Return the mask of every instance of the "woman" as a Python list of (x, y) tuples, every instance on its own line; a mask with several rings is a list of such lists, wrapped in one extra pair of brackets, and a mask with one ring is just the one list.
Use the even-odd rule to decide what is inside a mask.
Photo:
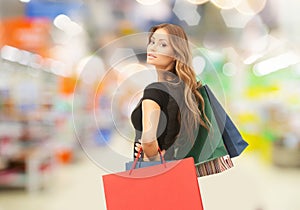
[[(160, 148), (166, 159), (173, 159), (178, 156), (176, 148), (181, 146), (188, 142), (192, 145), (199, 125), (209, 129), (209, 122), (206, 116), (200, 116), (204, 109), (204, 102), (202, 97), (197, 90), (201, 85), (201, 83), (197, 83), (195, 73), (191, 65), (192, 61), (192, 56), (189, 47), (187, 36), (183, 29), (177, 25), (164, 23), (153, 27), (150, 30), (149, 40), (147, 48), (147, 63), (155, 66), (159, 76), (159, 81), (148, 85), (145, 89), (141, 101), (133, 111), (131, 116), (131, 120), (136, 132), (134, 151), (134, 156), (136, 156), (139, 149), (142, 147), (144, 160), (155, 160), (159, 159), (158, 149)], [(185, 142), (178, 141), (180, 139), (184, 140)], [(199, 110), (199, 104), (202, 110)]]

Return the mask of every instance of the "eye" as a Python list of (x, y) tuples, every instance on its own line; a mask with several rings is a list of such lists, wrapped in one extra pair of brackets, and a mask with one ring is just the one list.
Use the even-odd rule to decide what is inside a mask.
[(160, 41), (159, 44), (159, 46), (163, 48), (168, 46), (168, 44), (164, 41)]
[(155, 41), (154, 40), (150, 40), (149, 45), (154, 45), (155, 43)]
[(168, 45), (165, 43), (161, 43), (160, 46), (162, 47), (166, 47)]

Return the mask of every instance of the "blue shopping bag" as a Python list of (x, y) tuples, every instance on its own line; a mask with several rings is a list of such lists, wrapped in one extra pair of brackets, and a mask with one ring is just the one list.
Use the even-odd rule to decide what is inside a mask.
[(231, 158), (238, 156), (245, 150), (248, 145), (249, 144), (245, 141), (235, 125), (226, 112), (209, 87), (207, 86), (209, 85), (203, 85), (202, 87), (204, 88), (206, 92), (212, 109), (216, 120), (220, 131), (222, 134), (222, 138), (228, 152)]

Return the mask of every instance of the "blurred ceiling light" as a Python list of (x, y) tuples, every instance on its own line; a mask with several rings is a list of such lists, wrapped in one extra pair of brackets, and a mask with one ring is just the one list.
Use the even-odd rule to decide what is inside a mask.
[(16, 62), (22, 65), (28, 66), (36, 69), (40, 68), (43, 60), (42, 56), (39, 55), (25, 50), (20, 50), (20, 49), (5, 45), (1, 50), (1, 57), (6, 60), (13, 62)]
[(238, 12), (237, 10), (233, 9), (228, 9), (224, 10), (222, 9), (220, 13), (227, 27), (234, 28), (244, 28), (249, 21), (254, 17), (249, 15), (244, 15)]
[(263, 10), (264, 6), (265, 8), (266, 2), (268, 0), (241, 0), (235, 7), (240, 13), (250, 15), (254, 15), (258, 13)]
[(253, 70), (254, 74), (258, 76), (263, 76), (287, 67), (291, 65), (292, 65), (296, 64), (300, 62), (300, 57), (294, 53), (292, 52), (288, 52), (266, 60), (254, 65)]
[(232, 76), (236, 75), (237, 71), (237, 68), (235, 64), (230, 62), (229, 62), (223, 65), (223, 73), (227, 76)]
[(249, 54), (247, 55), (248, 57), (243, 61), (245, 65), (246, 64), (252, 64), (265, 55), (274, 53), (274, 51), (277, 51), (283, 48), (285, 43), (284, 42), (283, 40), (276, 39), (275, 37), (269, 34), (265, 35), (260, 38), (249, 38), (245, 40), (253, 40), (253, 43), (248, 41), (247, 45), (245, 48), (245, 49), (249, 49)]
[(82, 27), (76, 23), (72, 21), (69, 17), (63, 14), (57, 15), (53, 22), (56, 27), (63, 31), (72, 36), (72, 35), (76, 35), (83, 31)]
[(33, 54), (29, 52), (24, 50), (20, 50), (20, 56), (18, 62), (19, 63), (23, 65), (29, 65), (32, 55)]
[(19, 1), (24, 3), (28, 3), (32, 0), (19, 0)]
[(33, 68), (35, 69), (39, 69), (42, 65), (41, 65), (43, 61), (43, 60), (42, 56), (41, 56), (37, 54), (32, 54), (31, 57), (30, 61), (28, 65)]
[(177, 17), (181, 20), (185, 21), (189, 26), (193, 26), (198, 25), (199, 21), (200, 21), (201, 17), (197, 10), (197, 5), (191, 4), (188, 2), (184, 0), (176, 0), (173, 9), (173, 11)]
[(189, 2), (193, 4), (195, 4), (200, 5), (205, 3), (209, 1), (210, 0), (186, 0)]
[(62, 30), (64, 30), (64, 27), (70, 22), (71, 22), (70, 18), (67, 16), (63, 14), (59, 14), (61, 15), (56, 16), (53, 22), (56, 27)]
[(159, 2), (161, 0), (136, 0), (137, 2), (143, 5), (153, 5)]
[(192, 59), (194, 60), (192, 61), (194, 69), (196, 73), (196, 75), (200, 75), (203, 71), (205, 67), (206, 63), (205, 59), (201, 56), (196, 56)]
[(210, 0), (214, 5), (222, 9), (231, 9), (235, 7), (241, 0)]
[(70, 76), (70, 72), (68, 72), (68, 68), (66, 66), (63, 62), (57, 61), (53, 59), (49, 59), (50, 63), (50, 71), (55, 74), (57, 75), (64, 76)]
[(21, 54), (20, 50), (17, 48), (10, 46), (6, 45), (2, 47), (1, 52), (1, 57), (6, 60), (13, 62), (17, 62), (18, 61)]
[(250, 56), (243, 61), (243, 63), (248, 65), (253, 63), (257, 60), (263, 56), (263, 54), (258, 54), (260, 53), (256, 54)]

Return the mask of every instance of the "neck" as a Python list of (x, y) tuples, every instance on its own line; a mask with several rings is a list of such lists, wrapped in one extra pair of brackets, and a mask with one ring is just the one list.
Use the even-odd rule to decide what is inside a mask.
[(163, 82), (167, 82), (165, 81), (173, 82), (178, 80), (175, 78), (177, 78), (176, 74), (172, 73), (175, 71), (173, 70), (157, 70), (158, 80), (158, 81)]

